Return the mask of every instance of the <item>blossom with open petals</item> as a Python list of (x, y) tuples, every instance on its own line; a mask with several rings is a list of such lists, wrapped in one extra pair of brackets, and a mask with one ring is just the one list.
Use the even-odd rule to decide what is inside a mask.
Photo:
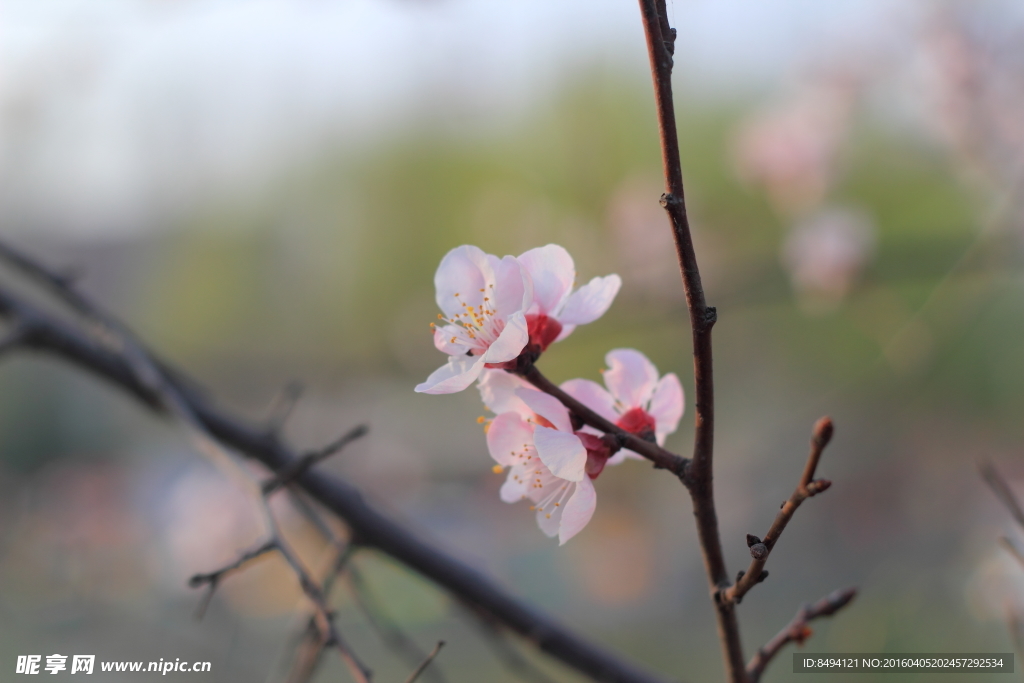
[(594, 278), (587, 284), (572, 292), (576, 275), (573, 259), (563, 247), (553, 244), (523, 252), (517, 259), (529, 273), (533, 286), (533, 301), (525, 313), (529, 331), (529, 350), (538, 354), (544, 351), (551, 343), (564, 339), (579, 325), (592, 322), (602, 316), (608, 309), (621, 287), (621, 278), (615, 274)]
[[(607, 370), (603, 371), (604, 382), (607, 389), (592, 381), (583, 379), (573, 379), (560, 385), (566, 392), (624, 430), (645, 439), (656, 441), (657, 445), (663, 445), (666, 437), (676, 430), (684, 409), (684, 394), (678, 377), (672, 372), (659, 378), (658, 370), (644, 354), (632, 349), (614, 349), (606, 355)], [(613, 465), (628, 457), (642, 457), (625, 448), (613, 456), (607, 463)], [(588, 427), (583, 428), (587, 431), (593, 431)]]
[(497, 472), (508, 466), (508, 476), (499, 493), (503, 501), (511, 503), (526, 498), (532, 501), (539, 527), (548, 536), (558, 536), (561, 545), (584, 528), (591, 518), (596, 506), (596, 492), (592, 482), (609, 459), (610, 449), (598, 438), (590, 434), (574, 433), (568, 411), (557, 399), (531, 388), (518, 378), (501, 370), (487, 370), (480, 381), (481, 394), (490, 410), (501, 413), (490, 422), (487, 431), (487, 443), (491, 456), (498, 463)]
[(500, 259), (469, 244), (452, 249), (442, 260), (435, 275), (436, 300), (444, 315), (437, 316), (447, 324), (434, 326), (434, 346), (450, 356), (448, 363), (437, 370), (414, 389), (418, 392), (436, 394), (454, 393), (463, 390), (479, 377), (486, 364), (497, 364), (516, 360), (529, 340), (525, 311), (533, 300), (533, 289), (529, 275), (517, 259), (509, 255)]

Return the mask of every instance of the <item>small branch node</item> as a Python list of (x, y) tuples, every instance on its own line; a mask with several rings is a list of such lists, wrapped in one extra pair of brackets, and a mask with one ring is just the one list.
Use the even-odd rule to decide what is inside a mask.
[(368, 433), (369, 429), (367, 425), (359, 425), (320, 450), (310, 452), (290, 463), (288, 467), (282, 470), (262, 484), (262, 489), (264, 496), (268, 496), (275, 491), (288, 485), (300, 477), (313, 466), (341, 450), (347, 445)]
[(748, 548), (752, 547), (753, 545), (758, 544), (762, 542), (758, 536), (747, 533), (746, 536), (746, 543)]
[(757, 683), (768, 664), (787, 643), (794, 642), (801, 646), (813, 633), (808, 624), (814, 619), (832, 615), (844, 607), (856, 596), (857, 590), (853, 588), (838, 590), (813, 604), (804, 605), (797, 613), (793, 620), (777, 633), (771, 640), (758, 650), (747, 666), (747, 675), (750, 683)]
[(761, 560), (767, 557), (769, 552), (767, 546), (763, 543), (756, 543), (748, 547), (751, 557), (755, 560)]

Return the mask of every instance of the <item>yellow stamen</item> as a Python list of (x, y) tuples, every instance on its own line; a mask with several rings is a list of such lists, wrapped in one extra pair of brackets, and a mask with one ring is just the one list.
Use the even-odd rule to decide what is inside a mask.
[(484, 416), (479, 416), (476, 420), (478, 424), (482, 424), (486, 422), (486, 417)]
[(497, 465), (492, 466), (492, 471), (496, 474), (501, 474), (504, 470), (503, 466)]

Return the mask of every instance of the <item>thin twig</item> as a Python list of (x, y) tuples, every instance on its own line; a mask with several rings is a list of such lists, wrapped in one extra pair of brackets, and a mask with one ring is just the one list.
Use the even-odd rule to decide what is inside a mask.
[(814, 480), (815, 473), (823, 451), (835, 431), (830, 417), (822, 417), (815, 425), (812, 433), (810, 453), (802, 475), (794, 492), (787, 501), (783, 503), (769, 530), (762, 540), (752, 535), (748, 537), (748, 546), (751, 550), (752, 560), (747, 570), (740, 575), (734, 585), (723, 593), (722, 600), (738, 603), (747, 592), (766, 577), (764, 567), (779, 538), (798, 508), (804, 500), (828, 489), (832, 485), (829, 480)]
[(234, 562), (220, 569), (210, 573), (192, 575), (187, 584), (194, 589), (207, 584), (208, 588), (197, 610), (196, 617), (202, 619), (214, 594), (222, 579), (228, 574), (238, 570), (244, 565), (251, 561), (275, 550), (277, 546), (274, 541), (267, 541), (254, 549), (244, 553)]
[[(394, 621), (389, 618), (369, 590), (361, 572), (351, 565), (344, 574), (350, 588), (350, 593), (357, 607), (364, 616), (372, 629), (386, 646), (390, 648), (409, 663), (415, 666), (423, 660), (427, 655)], [(445, 683), (445, 677), (435, 667), (426, 672), (436, 683)]]
[(553, 683), (552, 679), (543, 671), (518, 651), (513, 644), (509, 642), (499, 625), (490, 618), (467, 606), (464, 612), (482, 627), (480, 633), (491, 648), (494, 655), (505, 667), (515, 675), (525, 681), (532, 683)]
[(431, 664), (445, 644), (445, 641), (438, 641), (437, 645), (421, 664), (415, 669), (405, 683), (414, 683), (428, 666)]
[[(307, 683), (315, 673), (320, 663), (325, 646), (324, 640), (320, 635), (317, 625), (317, 616), (315, 610), (306, 622), (294, 648), (293, 662), (286, 679), (288, 683)], [(322, 593), (328, 601), (335, 580), (345, 569), (359, 547), (353, 543), (349, 543), (339, 547), (337, 557), (322, 582)]]
[(712, 329), (717, 319), (716, 309), (706, 304), (685, 203), (683, 180), (672, 90), (672, 77), (675, 31), (669, 25), (664, 0), (639, 0), (650, 62), (655, 95), (666, 190), (660, 201), (670, 218), (691, 326), (694, 362), (695, 402), (695, 430), (693, 456), (682, 478), (690, 493), (703, 558), (715, 609), (728, 679), (733, 683), (745, 683), (744, 659), (734, 604), (721, 598), (721, 593), (729, 587), (730, 577), (725, 563), (718, 526), (713, 487), (714, 396), (712, 341)]
[(854, 587), (843, 590), (838, 590), (815, 603), (806, 605), (799, 610), (791, 622), (762, 647), (758, 651), (747, 666), (747, 673), (751, 683), (757, 683), (770, 661), (787, 643), (794, 642), (800, 645), (813, 634), (808, 624), (815, 619), (833, 614), (847, 605), (858, 593)]
[[(520, 601), (477, 570), (437, 548), (368, 504), (358, 489), (339, 477), (318, 470), (306, 472), (293, 483), (345, 521), (362, 546), (378, 549), (432, 581), (458, 599), (491, 616), (502, 625), (532, 642), (537, 648), (591, 678), (612, 683), (657, 683), (663, 679), (622, 660), (600, 645), (591, 643), (546, 615)], [(120, 388), (157, 413), (176, 415), (166, 404), (157, 388), (140, 377), (133, 362), (124, 351), (99, 342), (91, 333), (35, 305), (15, 291), (0, 286), (0, 317), (16, 321), (30, 321), (32, 333), (22, 347), (65, 359)], [(299, 457), (278, 438), (259, 425), (254, 426), (214, 404), (206, 394), (196, 389), (198, 383), (179, 372), (166, 372), (165, 377), (210, 435), (225, 446), (260, 461), (273, 472), (286, 468)], [(145, 350), (162, 369), (168, 364)]]
[(655, 443), (643, 439), (620, 428), (571, 396), (544, 376), (532, 363), (522, 373), (522, 377), (538, 389), (555, 397), (573, 413), (586, 424), (616, 437), (622, 447), (632, 450), (653, 462), (656, 467), (669, 470), (678, 476), (682, 475), (689, 461), (659, 446)]
[[(319, 589), (282, 536), (267, 502), (267, 495), (249, 474), (235, 465), (216, 436), (202, 420), (175, 381), (129, 329), (77, 291), (70, 280), (55, 274), (20, 252), (0, 243), (0, 257), (46, 287), (85, 318), (109, 347), (120, 352), (138, 382), (150, 390), (158, 404), (188, 426), (199, 450), (227, 473), (247, 487), (260, 506), (269, 539), (266, 543), (276, 550), (288, 563), (297, 577), (304, 593), (318, 608), (318, 627), (326, 643), (336, 648), (358, 683), (369, 683), (372, 673), (359, 660), (347, 645), (335, 627), (330, 613)], [(34, 315), (20, 317), (36, 321)], [(204, 601), (210, 599), (212, 590)]]
[(316, 464), (338, 452), (347, 445), (368, 433), (369, 429), (367, 425), (359, 425), (322, 449), (305, 454), (286, 468), (279, 471), (270, 479), (263, 483), (262, 490), (264, 495), (269, 495), (282, 487), (286, 486), (295, 480)]
[(205, 585), (210, 586), (200, 606), (200, 617), (206, 609), (216, 589), (225, 576), (240, 569), (244, 565), (254, 559), (275, 551), (283, 557), (299, 580), (303, 592), (316, 608), (315, 623), (321, 646), (330, 645), (336, 647), (358, 683), (369, 683), (372, 673), (358, 658), (347, 645), (333, 623), (333, 615), (321, 590), (311, 578), (305, 568), (287, 545), (281, 540), (280, 533), (276, 526), (272, 529), (273, 537), (259, 546), (243, 554), (235, 561), (222, 568), (206, 574), (197, 574), (190, 578), (188, 585), (195, 588)]
[(979, 465), (980, 474), (1003, 505), (1007, 508), (1020, 527), (1024, 527), (1024, 510), (1004, 477), (999, 473), (991, 462), (984, 462)]

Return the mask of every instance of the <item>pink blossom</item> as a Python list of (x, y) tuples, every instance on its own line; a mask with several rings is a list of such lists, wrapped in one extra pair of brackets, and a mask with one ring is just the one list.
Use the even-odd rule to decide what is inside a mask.
[(524, 252), (517, 259), (530, 275), (533, 286), (533, 302), (525, 312), (529, 331), (529, 350), (536, 354), (544, 351), (551, 343), (564, 339), (579, 325), (592, 322), (602, 316), (608, 309), (621, 287), (621, 278), (615, 274), (594, 278), (587, 284), (573, 292), (576, 275), (573, 259), (563, 247), (551, 244)]
[[(606, 389), (593, 381), (582, 379), (569, 380), (561, 385), (566, 392), (627, 432), (663, 445), (666, 437), (676, 430), (684, 409), (684, 394), (678, 377), (672, 372), (659, 378), (658, 370), (644, 354), (632, 349), (614, 349), (606, 355), (607, 370), (602, 372)], [(613, 466), (628, 457), (641, 458), (637, 453), (623, 448), (606, 463)], [(584, 432), (596, 434), (590, 427), (583, 427)]]
[(468, 244), (451, 250), (442, 260), (435, 275), (436, 300), (444, 315), (437, 316), (447, 324), (434, 326), (434, 345), (450, 357), (447, 363), (414, 388), (418, 392), (436, 394), (454, 393), (463, 390), (479, 377), (486, 364), (498, 364), (516, 360), (529, 340), (525, 311), (533, 300), (533, 290), (529, 274), (512, 255), (500, 259)]
[(573, 431), (569, 412), (557, 399), (531, 388), (519, 378), (499, 370), (487, 370), (481, 379), (480, 390), (488, 409), (500, 413), (488, 424), (487, 441), (491, 456), (498, 464), (497, 470), (508, 467), (508, 474), (500, 493), (502, 500), (511, 503), (526, 498), (532, 501), (539, 527), (548, 536), (559, 536), (560, 546), (584, 528), (596, 509), (596, 492), (591, 481), (599, 475), (610, 455), (610, 448), (594, 435)]
[(873, 254), (875, 235), (874, 223), (862, 211), (840, 207), (827, 207), (802, 221), (793, 228), (784, 243), (781, 252), (782, 263), (788, 269), (794, 288), (800, 296), (802, 305), (808, 310), (829, 310), (836, 307), (852, 288)]

